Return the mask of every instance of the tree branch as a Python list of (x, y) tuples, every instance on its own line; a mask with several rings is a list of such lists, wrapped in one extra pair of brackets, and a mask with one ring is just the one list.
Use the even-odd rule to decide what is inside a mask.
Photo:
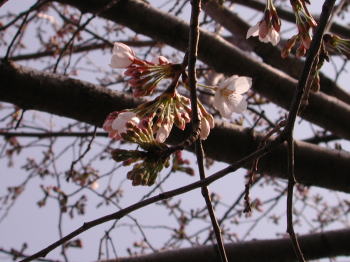
[[(208, 0), (203, 7), (206, 13), (226, 29), (233, 35), (231, 38), (233, 43), (243, 49), (248, 49), (249, 51), (253, 51), (261, 57), (264, 62), (282, 71), (295, 78), (299, 77), (304, 65), (304, 62), (292, 55), (281, 60), (281, 52), (280, 48), (272, 46), (271, 44), (261, 43), (258, 39), (253, 37), (246, 39), (246, 34), (250, 26), (250, 25), (240, 18), (239, 16), (223, 5), (221, 5), (215, 0)], [(338, 99), (350, 105), (350, 94), (341, 88), (332, 80), (320, 72), (320, 83), (321, 91)], [(265, 6), (262, 2), (261, 5)]]
[[(48, 73), (42, 72), (12, 63), (0, 63), (0, 77), (2, 81), (0, 88), (0, 101), (9, 102), (26, 109), (33, 109), (71, 118), (97, 126), (101, 126), (106, 116), (113, 111), (118, 111), (128, 108), (135, 108), (141, 101), (123, 93), (114, 91), (90, 83)], [(350, 193), (350, 185), (348, 173), (350, 169), (350, 154), (340, 151), (329, 150), (315, 145), (299, 141), (296, 145), (296, 177), (299, 182), (308, 185), (313, 185)], [(246, 129), (216, 120), (216, 126), (206, 141), (204, 141), (204, 146), (207, 156), (215, 160), (231, 163), (254, 151), (258, 146), (263, 136)], [(287, 168), (284, 158), (286, 154), (286, 148), (283, 144), (259, 161), (259, 172), (282, 178), (286, 178), (285, 172)], [(169, 143), (176, 144), (185, 139), (189, 134), (175, 129), (168, 141)], [(249, 164), (244, 167), (249, 169)]]
[[(290, 104), (290, 99), (293, 95), (297, 81), (285, 74), (267, 65), (260, 63), (248, 56), (242, 51), (219, 37), (201, 29), (199, 45), (199, 58), (217, 71), (230, 75), (234, 74), (250, 76), (254, 79), (253, 89), (281, 107), (288, 109)], [(161, 41), (175, 48), (185, 51), (187, 47), (189, 27), (187, 23), (160, 11), (146, 4), (142, 1), (134, 0), (122, 1), (100, 16), (126, 26), (135, 31), (149, 36), (157, 41)], [(339, 100), (320, 93), (310, 95), (308, 107), (303, 112), (302, 117), (344, 138), (350, 139), (350, 106)], [(94, 12), (106, 1), (98, 1), (88, 2), (80, 0), (60, 0), (60, 2), (74, 6), (85, 12)], [(237, 61), (243, 61), (238, 64)], [(129, 19), (132, 15), (133, 19)], [(337, 118), (333, 117), (337, 114)]]
[[(225, 244), (229, 261), (242, 262), (295, 262), (295, 256), (289, 239), (285, 238), (270, 240), (255, 240), (241, 243)], [(350, 240), (350, 229), (331, 231), (300, 236), (299, 241), (305, 249), (305, 258), (310, 260), (319, 259), (327, 257), (343, 256), (350, 255), (350, 247), (348, 244)], [(199, 246), (199, 247), (180, 249), (153, 254), (134, 257), (129, 257), (99, 261), (102, 262), (176, 262), (180, 261), (205, 262), (210, 262), (215, 261), (216, 252), (214, 246)]]

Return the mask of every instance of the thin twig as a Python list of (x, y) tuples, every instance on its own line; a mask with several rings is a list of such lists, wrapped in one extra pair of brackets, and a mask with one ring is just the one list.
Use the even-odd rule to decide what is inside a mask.
[(8, 47), (7, 50), (6, 55), (5, 53), (4, 61), (7, 61), (10, 55), (12, 46), (13, 46), (16, 40), (19, 36), (21, 33), (23, 28), (27, 22), (27, 18), (28, 18), (30, 12), (27, 12), (24, 17), (21, 24), (18, 29), (15, 35), (12, 39), (11, 42)]
[(7, 138), (14, 137), (34, 137), (38, 138), (59, 137), (83, 137), (96, 136), (107, 137), (109, 133), (105, 132), (68, 132), (48, 132), (44, 133), (40, 132), (0, 132), (0, 136), (3, 136)]
[(296, 182), (294, 174), (294, 140), (292, 136), (291, 135), (287, 141), (288, 143), (288, 176), (287, 199), (287, 232), (289, 235), (292, 242), (294, 251), (297, 257), (299, 262), (304, 262), (305, 260), (302, 251), (298, 242), (297, 237), (294, 231), (293, 220), (293, 194), (294, 186)]
[(24, 109), (22, 109), (20, 117), (17, 122), (14, 129), (16, 130), (19, 126), (24, 116), (24, 113), (27, 111)]
[(5, 25), (1, 27), (0, 26), (0, 31), (4, 31), (5, 30), (11, 26), (16, 22), (22, 17), (28, 14), (34, 10), (39, 9), (45, 4), (49, 2), (51, 0), (47, 0), (41, 1), (39, 0), (32, 6), (27, 10), (19, 14), (11, 21)]
[(305, 261), (293, 227), (293, 214), (292, 210), (293, 206), (293, 191), (296, 181), (294, 171), (294, 143), (293, 132), (296, 118), (301, 106), (305, 91), (309, 82), (309, 76), (320, 49), (323, 34), (328, 22), (336, 0), (326, 0), (323, 6), (318, 27), (311, 43), (302, 73), (298, 83), (296, 92), (293, 99), (288, 117), (286, 128), (285, 128), (280, 136), (288, 142), (288, 183), (287, 206), (287, 231), (290, 236), (296, 256), (300, 262), (304, 262)]
[[(193, 126), (199, 125), (200, 121), (198, 113), (198, 109), (196, 89), (196, 71), (195, 66), (197, 58), (199, 35), (199, 27), (198, 23), (201, 6), (201, 0), (193, 0), (191, 3), (192, 7), (191, 14), (190, 27), (188, 61), (188, 68), (189, 86), (191, 93), (192, 121)], [(209, 193), (207, 186), (203, 186), (201, 189), (202, 194), (205, 200), (208, 211), (211, 221), (213, 229), (215, 233), (217, 244), (218, 249), (221, 261), (228, 262), (225, 250), (220, 228), (212, 205)], [(197, 159), (198, 167), (200, 178), (203, 182), (206, 176), (205, 174), (204, 163), (204, 152), (202, 144), (200, 138), (198, 138), (195, 144), (196, 155)]]
[(72, 161), (69, 174), (67, 177), (67, 182), (71, 176), (72, 175), (74, 171), (74, 167), (77, 163), (83, 159), (86, 154), (90, 151), (92, 143), (94, 140), (96, 136), (97, 128), (97, 126), (95, 126), (92, 137), (91, 138), (86, 149), (85, 150), (76, 160)]
[(237, 161), (233, 164), (227, 167), (204, 179), (179, 188), (162, 193), (155, 196), (136, 203), (127, 207), (116, 212), (96, 219), (85, 223), (80, 227), (69, 234), (43, 249), (29, 257), (28, 257), (20, 262), (28, 262), (41, 257), (45, 257), (47, 254), (59, 246), (86, 231), (96, 226), (113, 220), (120, 219), (128, 214), (132, 212), (140, 209), (144, 207), (157, 202), (163, 200), (179, 195), (183, 194), (192, 190), (206, 186), (230, 173), (235, 171), (240, 168), (244, 165), (252, 161), (258, 157), (261, 157), (275, 148), (283, 142), (280, 136), (273, 141), (262, 148), (257, 150), (243, 158)]
[[(60, 54), (58, 58), (54, 67), (53, 72), (56, 73), (57, 68), (60, 61), (66, 51), (69, 46), (73, 47), (73, 42), (78, 33), (83, 29), (96, 17), (100, 14), (106, 11), (114, 5), (120, 1), (118, 0), (113, 0), (106, 5), (104, 6), (94, 14), (89, 17), (82, 25), (78, 26), (76, 30), (74, 32), (69, 40), (61, 50)], [(79, 20), (79, 24), (81, 19), (83, 14), (82, 14)], [(70, 53), (71, 53), (73, 49), (71, 48)]]

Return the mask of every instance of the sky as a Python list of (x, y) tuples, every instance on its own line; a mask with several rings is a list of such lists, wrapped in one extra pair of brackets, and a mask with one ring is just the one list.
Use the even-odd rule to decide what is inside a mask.
[[(57, 216), (58, 212), (57, 205), (54, 201), (48, 201), (47, 206), (39, 209), (36, 203), (42, 196), (42, 192), (37, 189), (42, 184), (48, 185), (52, 182), (48, 179), (43, 181), (35, 178), (28, 186), (11, 210), (6, 219), (0, 223), (0, 247), (7, 248), (14, 247), (20, 249), (23, 242), (28, 242), (30, 246), (26, 252), (30, 253), (44, 247), (58, 238), (57, 225)], [(8, 169), (6, 161), (0, 161), (0, 176), (2, 182), (0, 186), (0, 196), (6, 192), (8, 186), (17, 184), (25, 179), (26, 172), (20, 168), (25, 163), (26, 158), (40, 154), (40, 151), (28, 151), (15, 158), (16, 166)], [(107, 223), (82, 234), (84, 241), (84, 247), (83, 251), (71, 249), (68, 254), (73, 261), (95, 261), (99, 241), (104, 231), (110, 227), (111, 223)], [(209, 186), (212, 191), (219, 192), (224, 201), (229, 203), (244, 189), (244, 170), (240, 170)], [(95, 208), (99, 201), (93, 194), (89, 194), (89, 202), (85, 217), (76, 216), (74, 220), (64, 218), (63, 229), (64, 233), (68, 233), (81, 225), (85, 222), (115, 211), (116, 207)], [(134, 239), (141, 238), (137, 232), (127, 227), (122, 227), (112, 232), (115, 237), (118, 255), (126, 255), (126, 248)], [(156, 225), (160, 222), (154, 220), (154, 214), (163, 219), (169, 217), (166, 211), (153, 205), (131, 214), (145, 225)], [(120, 205), (125, 207), (139, 200), (151, 188), (131, 187), (129, 182), (123, 182), (124, 197)], [(188, 210), (197, 208), (203, 204), (199, 189), (186, 194), (181, 198)], [(251, 237), (258, 238), (275, 238), (276, 228), (267, 223), (263, 223), (251, 233)], [(34, 1), (21, 1), (21, 5), (18, 5), (19, 0), (10, 0), (0, 10), (0, 17), (10, 10), (19, 12), (31, 6)], [(166, 185), (171, 189), (195, 181), (195, 178), (180, 174), (174, 174)], [(93, 61), (96, 66), (110, 70), (108, 66), (110, 53), (93, 56)], [(157, 246), (163, 242), (161, 233), (155, 230), (156, 234), (148, 234), (150, 242)], [(261, 196), (266, 199), (270, 196), (269, 188), (260, 188), (253, 191), (256, 196)], [(71, 156), (67, 156), (59, 161), (60, 170), (65, 170), (72, 160)], [(46, 114), (31, 112), (26, 117), (42, 118), (43, 123), (50, 117)], [(88, 73), (82, 73), (79, 77), (92, 82), (96, 82), (96, 77)], [(207, 173), (211, 174), (227, 165), (223, 163), (216, 163)], [(114, 175), (116, 184), (123, 180), (119, 176), (125, 176), (126, 170), (122, 169)], [(340, 85), (346, 87), (350, 79), (349, 73), (338, 80)], [(232, 225), (232, 231), (244, 232), (249, 226), (242, 224), (238, 226)], [(246, 8), (236, 8), (235, 11), (241, 14), (254, 16), (254, 14)], [(72, 139), (63, 139), (61, 143), (57, 146), (57, 150), (63, 149), (67, 144), (72, 143)], [(333, 65), (329, 64), (324, 67), (324, 71), (331, 77), (334, 73)], [(321, 7), (321, 1), (314, 1), (312, 7), (313, 12), (318, 13)], [(296, 130), (299, 137), (307, 137), (310, 135), (305, 133), (305, 128), (302, 127)], [(56, 118), (59, 126), (63, 126), (70, 121), (62, 118)], [(48, 255), (49, 259), (59, 257), (59, 248)], [(93, 156), (98, 150), (93, 148), (86, 158)], [(66, 184), (67, 191), (74, 191), (76, 187)], [(283, 233), (285, 226), (284, 221), (277, 230)], [(112, 168), (114, 163), (99, 168), (106, 170)], [(195, 161), (190, 153), (185, 154), (194, 164)], [(131, 223), (130, 219), (124, 219), (119, 223)], [(107, 182), (103, 179), (100, 185), (101, 190)], [(7, 261), (6, 257), (0, 254), (0, 261)], [(276, 209), (283, 213), (285, 208), (281, 206)], [(158, 4), (165, 1), (152, 1)], [(188, 18), (189, 14), (185, 12), (184, 17)], [(325, 192), (324, 190), (317, 189), (314, 191)], [(32, 61), (30, 66), (37, 66)], [(35, 50), (35, 45), (29, 48)], [(309, 125), (303, 122), (299, 125)], [(301, 232), (306, 229), (298, 228)], [(257, 23), (253, 19), (252, 24)], [(1, 50), (0, 56), (4, 55)], [(176, 198), (172, 201), (181, 200)], [(220, 214), (220, 207), (218, 213)]]

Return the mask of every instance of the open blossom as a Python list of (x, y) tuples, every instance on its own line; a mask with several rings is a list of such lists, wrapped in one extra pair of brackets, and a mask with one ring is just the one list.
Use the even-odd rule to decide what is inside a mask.
[(133, 64), (135, 59), (135, 55), (132, 49), (128, 46), (124, 44), (119, 42), (115, 42), (114, 44), (113, 51), (113, 57), (112, 55), (110, 66), (113, 68), (126, 68)]
[(235, 74), (221, 83), (216, 90), (214, 101), (214, 107), (219, 111), (222, 116), (226, 118), (230, 118), (233, 112), (241, 113), (247, 109), (247, 103), (245, 99), (242, 95), (248, 91), (251, 87), (252, 83), (252, 79), (248, 77), (241, 77), (236, 75)]
[(279, 31), (278, 33), (273, 26), (267, 26), (266, 22), (263, 20), (255, 25), (255, 26), (250, 27), (247, 33), (246, 39), (247, 37), (247, 39), (252, 36), (259, 36), (259, 40), (262, 42), (266, 43), (271, 42), (271, 44), (275, 46), (279, 43), (280, 39)]
[(109, 133), (109, 137), (110, 137), (117, 140), (121, 138), (121, 133), (126, 133), (127, 129), (127, 126), (126, 126), (128, 122), (134, 122), (132, 123), (137, 124), (141, 121), (140, 120), (134, 112), (128, 111), (124, 111), (120, 112), (116, 111), (109, 114), (103, 125), (103, 128)]
[(259, 36), (259, 40), (262, 42), (266, 43), (271, 42), (274, 46), (278, 44), (280, 40), (280, 36), (279, 33), (281, 25), (281, 22), (274, 5), (272, 0), (267, 0), (266, 8), (265, 10), (263, 19), (255, 25), (248, 30), (246, 38), (248, 39), (249, 37), (254, 36)]

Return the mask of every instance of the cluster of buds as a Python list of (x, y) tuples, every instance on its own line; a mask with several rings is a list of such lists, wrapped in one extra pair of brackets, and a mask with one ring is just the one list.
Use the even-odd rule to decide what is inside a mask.
[(138, 97), (151, 95), (159, 82), (163, 79), (168, 78), (174, 77), (175, 73), (181, 70), (181, 65), (177, 64), (172, 64), (163, 56), (154, 57), (153, 61), (149, 61), (143, 60), (135, 56), (134, 51), (128, 46), (122, 43), (116, 42), (113, 48), (113, 54), (110, 65), (113, 68), (123, 68), (127, 69), (123, 74), (129, 78), (128, 82), (132, 88), (134, 97)]
[(296, 20), (298, 30), (298, 34), (295, 35), (287, 41), (287, 43), (283, 49), (281, 55), (283, 58), (287, 57), (290, 53), (293, 47), (299, 42), (299, 47), (297, 48), (296, 55), (300, 57), (305, 55), (310, 46), (312, 38), (310, 35), (310, 29), (314, 28), (318, 25), (308, 10), (306, 5), (311, 3), (307, 0), (290, 0)]
[(119, 162), (123, 162), (123, 165), (126, 166), (134, 164), (133, 169), (127, 173), (127, 179), (132, 180), (132, 185), (146, 185), (150, 186), (154, 184), (158, 174), (163, 168), (169, 166), (169, 156), (165, 157), (157, 151), (163, 149), (158, 147), (154, 147), (155, 151), (150, 150), (148, 151), (131, 150), (115, 149), (112, 153), (112, 157), (115, 161)]
[[(132, 185), (153, 185), (158, 174), (163, 168), (169, 166), (169, 155), (166, 153), (167, 147), (164, 143), (159, 143), (155, 140), (151, 124), (149, 121), (135, 121), (136, 117), (131, 117), (134, 112), (121, 112), (119, 115), (129, 113), (129, 121), (126, 122), (124, 132), (120, 132), (118, 135), (124, 140), (129, 142), (138, 144), (144, 150), (131, 150), (115, 149), (112, 153), (112, 158), (118, 162), (123, 162), (124, 167), (133, 164), (134, 164), (133, 169), (127, 173), (127, 178), (132, 180)], [(114, 117), (112, 112), (109, 117), (110, 118), (109, 122)], [(114, 119), (118, 121), (118, 116)], [(122, 120), (125, 121), (126, 117)]]
[[(324, 61), (329, 61), (329, 53), (344, 55), (348, 60), (350, 57), (350, 39), (344, 39), (336, 35), (327, 33), (328, 34), (324, 34), (322, 44), (318, 54), (315, 59), (315, 61), (310, 73), (310, 82), (308, 83), (310, 90), (315, 92), (319, 91), (320, 87), (320, 78), (319, 74), (320, 70), (324, 63)], [(307, 97), (303, 99), (303, 100), (307, 100)]]
[[(185, 129), (187, 123), (191, 122), (192, 111), (190, 99), (178, 93), (177, 88), (180, 76), (184, 76), (183, 83), (186, 87), (187, 81), (181, 64), (171, 64), (165, 57), (160, 56), (151, 62), (137, 58), (131, 48), (121, 43), (115, 43), (110, 66), (114, 68), (122, 68), (126, 69), (124, 74), (129, 77), (128, 82), (132, 88), (135, 97), (152, 95), (158, 83), (165, 78), (174, 79), (169, 87), (161, 94), (151, 101), (143, 103), (136, 108), (113, 112), (108, 115), (102, 127), (108, 132), (110, 138), (117, 140), (123, 139), (125, 141), (137, 144), (144, 150), (127, 150), (117, 149), (112, 152), (113, 159), (126, 165), (134, 164), (132, 170), (128, 172), (127, 178), (133, 181), (132, 185), (152, 185), (160, 171), (169, 165), (170, 151), (164, 143), (168, 137), (174, 125), (181, 130)], [(234, 76), (214, 88), (216, 92), (214, 105), (226, 118), (234, 112), (242, 112), (247, 108), (247, 103), (242, 95), (251, 87), (251, 78)], [(214, 118), (198, 100), (198, 114), (200, 122), (200, 139), (205, 140), (214, 126)], [(192, 174), (194, 170), (185, 166), (186, 162), (176, 153), (173, 162), (174, 170), (180, 171)], [(269, 10), (276, 10), (271, 6)]]
[(309, 86), (310, 84), (310, 90), (314, 92), (318, 92), (320, 89), (320, 71), (325, 61), (329, 61), (328, 51), (327, 50), (324, 42), (322, 42), (322, 43), (317, 56), (315, 58), (315, 62), (314, 60), (313, 66), (310, 72), (310, 81)]
[(276, 9), (273, 3), (273, 0), (267, 0), (266, 6), (263, 19), (254, 26), (250, 28), (249, 29), (246, 37), (247, 39), (252, 36), (259, 36), (259, 40), (262, 42), (266, 43), (271, 42), (274, 46), (278, 44), (280, 40), (280, 35), (279, 35), (281, 24), (281, 22), (276, 10)]
[(153, 131), (154, 132), (156, 141), (160, 143), (163, 143), (169, 135), (171, 131), (174, 124), (180, 129), (184, 130), (187, 123), (189, 123), (191, 119), (191, 107), (190, 100), (186, 97), (179, 94), (175, 90), (172, 92), (166, 92), (162, 94), (156, 98), (152, 101), (142, 104), (135, 109), (138, 115), (142, 116), (143, 121), (151, 123)]
[(194, 171), (190, 166), (189, 168), (190, 163), (189, 160), (185, 159), (183, 159), (182, 152), (183, 151), (176, 151), (174, 154), (172, 164), (172, 171), (179, 171), (188, 174), (188, 175), (192, 176), (194, 175)]
[[(158, 143), (164, 143), (171, 131), (174, 124), (180, 129), (184, 131), (186, 124), (190, 122), (191, 109), (190, 100), (174, 91), (173, 93), (166, 92), (156, 98), (152, 101), (142, 104), (136, 108), (131, 110), (117, 111), (110, 113), (104, 123), (103, 128), (108, 132), (110, 137), (116, 140), (123, 139), (130, 142), (141, 143), (144, 141), (134, 141), (130, 137), (126, 138), (123, 134), (132, 131), (127, 127), (136, 126), (140, 128), (151, 128), (153, 137), (146, 141), (154, 140)], [(201, 129), (200, 138), (203, 140), (207, 138), (210, 132), (210, 129), (214, 127), (214, 120), (211, 114), (208, 113), (202, 104), (198, 102), (200, 121), (201, 119)]]
[(337, 53), (343, 55), (348, 59), (350, 59), (350, 39), (345, 39), (333, 34), (326, 34), (323, 36), (323, 40), (326, 50), (331, 53)]

